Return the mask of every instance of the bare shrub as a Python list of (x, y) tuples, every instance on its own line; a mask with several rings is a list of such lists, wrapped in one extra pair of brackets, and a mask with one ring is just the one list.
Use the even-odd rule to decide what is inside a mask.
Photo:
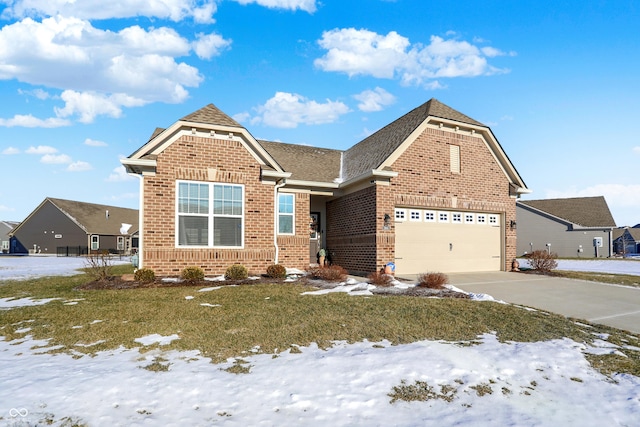
[(370, 283), (376, 286), (387, 287), (391, 286), (394, 279), (393, 276), (378, 271), (370, 274), (367, 277)]
[(311, 268), (308, 272), (311, 277), (315, 279), (323, 280), (332, 282), (336, 282), (345, 281), (347, 277), (348, 273), (346, 269), (337, 265), (333, 265), (329, 266), (322, 266)]
[(535, 250), (530, 254), (529, 259), (529, 264), (531, 268), (539, 272), (543, 273), (547, 273), (557, 268), (558, 265), (556, 260), (557, 258), (557, 254), (552, 252), (550, 253), (544, 250)]
[(267, 267), (267, 276), (271, 278), (285, 278), (287, 274), (286, 269), (283, 265), (279, 264), (272, 264)]
[(422, 287), (433, 289), (442, 289), (449, 281), (448, 276), (443, 273), (436, 272), (420, 273), (418, 277), (418, 282), (417, 286)]
[(189, 283), (196, 283), (204, 279), (204, 272), (201, 267), (194, 266), (184, 268), (181, 272), (181, 278)]
[(98, 281), (107, 280), (111, 275), (111, 271), (112, 267), (110, 257), (108, 251), (101, 251), (96, 253), (88, 255), (86, 263), (86, 271), (94, 280)]

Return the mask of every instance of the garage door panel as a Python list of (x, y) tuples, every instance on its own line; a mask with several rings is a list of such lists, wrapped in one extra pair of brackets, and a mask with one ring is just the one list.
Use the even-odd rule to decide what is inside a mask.
[(447, 273), (477, 271), (501, 271), (501, 230), (499, 226), (485, 224), (443, 223), (433, 222), (405, 221), (396, 223), (396, 273), (401, 274), (415, 274), (434, 271)]

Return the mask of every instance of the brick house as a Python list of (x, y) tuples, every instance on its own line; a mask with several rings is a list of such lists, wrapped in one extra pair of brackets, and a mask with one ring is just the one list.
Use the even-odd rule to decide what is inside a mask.
[(434, 271), (448, 272), (508, 270), (516, 252), (515, 203), (520, 194), (529, 191), (490, 129), (433, 98), (345, 151), (257, 140), (243, 126), (211, 104), (187, 116), (165, 129), (157, 129), (146, 144), (122, 161), (128, 172), (140, 175), (140, 241), (141, 265), (163, 275), (178, 274), (185, 266), (200, 266), (208, 274), (220, 274), (232, 263), (243, 263), (251, 272), (262, 273), (272, 263), (303, 269), (316, 262), (316, 251), (325, 247), (334, 262), (354, 273), (369, 273), (395, 261), (397, 275)]

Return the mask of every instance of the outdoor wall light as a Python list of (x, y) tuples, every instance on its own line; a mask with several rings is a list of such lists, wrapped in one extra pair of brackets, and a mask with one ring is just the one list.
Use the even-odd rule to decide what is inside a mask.
[(510, 227), (512, 230), (517, 228), (517, 224), (515, 220), (510, 220)]
[(387, 213), (385, 213), (384, 216), (384, 229), (388, 229), (390, 228), (391, 216)]

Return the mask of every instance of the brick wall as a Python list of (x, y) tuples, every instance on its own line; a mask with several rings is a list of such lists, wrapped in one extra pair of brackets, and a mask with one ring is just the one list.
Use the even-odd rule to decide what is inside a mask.
[[(480, 136), (476, 136), (437, 129), (427, 128), (407, 150), (394, 162), (392, 169), (400, 174), (392, 181), (391, 186), (395, 205), (420, 208), (453, 209), (462, 212), (466, 211), (500, 213), (506, 222), (505, 233), (506, 256), (504, 269), (509, 270), (511, 261), (516, 255), (516, 232), (508, 227), (509, 220), (515, 220), (515, 199), (509, 196), (509, 181)], [(460, 174), (450, 172), (450, 144), (460, 146)]]
[[(395, 259), (394, 206), (407, 206), (419, 208), (452, 209), (462, 212), (466, 211), (496, 213), (502, 214), (507, 223), (515, 217), (515, 200), (509, 196), (509, 181), (487, 147), (483, 139), (478, 136), (428, 128), (394, 163), (391, 168), (399, 174), (389, 185), (376, 184), (327, 202), (327, 247), (336, 254), (335, 262), (354, 273), (368, 273), (379, 270), (387, 263)], [(507, 226), (505, 240), (506, 252), (504, 268), (508, 270), (512, 259), (516, 254), (516, 233)], [(460, 146), (460, 173), (450, 173), (450, 143)], [(392, 217), (387, 229), (384, 222), (385, 212)]]
[[(218, 275), (223, 273), (229, 265), (236, 263), (244, 264), (253, 274), (262, 274), (275, 259), (274, 230), (274, 187), (260, 182), (260, 165), (238, 141), (196, 136), (182, 136), (158, 155), (156, 176), (144, 176), (143, 261), (144, 267), (153, 269), (157, 275), (178, 275), (182, 269), (188, 266), (202, 267), (206, 275)], [(245, 219), (244, 249), (176, 248), (176, 180), (183, 180), (243, 184), (245, 201), (244, 211)], [(283, 240), (280, 248), (281, 260), (286, 259), (286, 267), (305, 268), (308, 264), (308, 224), (301, 226), (308, 219), (309, 205), (308, 195), (300, 195), (296, 200), (296, 237)], [(307, 255), (306, 264), (300, 263), (303, 250)]]

